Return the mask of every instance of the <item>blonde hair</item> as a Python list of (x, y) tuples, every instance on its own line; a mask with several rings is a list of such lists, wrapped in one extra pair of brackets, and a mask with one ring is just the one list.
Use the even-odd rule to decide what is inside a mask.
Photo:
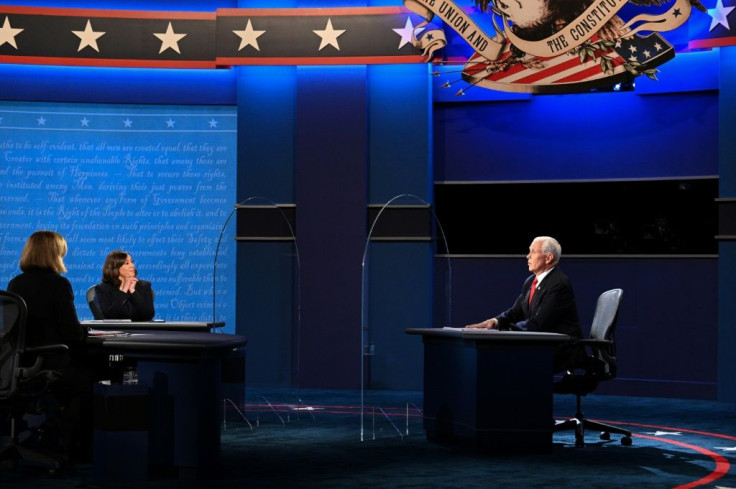
[(19, 266), (22, 271), (26, 271), (31, 268), (35, 268), (50, 269), (57, 273), (62, 273), (67, 271), (63, 259), (67, 252), (67, 242), (59, 233), (52, 231), (43, 231), (35, 231), (27, 240), (23, 248), (19, 262)]

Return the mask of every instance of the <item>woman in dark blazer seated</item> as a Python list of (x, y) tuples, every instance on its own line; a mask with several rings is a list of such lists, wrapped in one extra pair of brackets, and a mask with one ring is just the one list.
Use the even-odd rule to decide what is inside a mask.
[(67, 242), (61, 235), (53, 231), (36, 231), (28, 238), (21, 253), (19, 264), (22, 273), (9, 281), (8, 290), (19, 295), (25, 300), (28, 311), (26, 331), (26, 345), (37, 346), (62, 343), (69, 347), (72, 354), (82, 348), (88, 330), (80, 324), (74, 303), (74, 295), (70, 281), (60, 274), (67, 271), (63, 261), (67, 251)]
[(51, 386), (50, 391), (64, 408), (45, 423), (45, 442), (58, 438), (60, 446), (49, 445), (49, 448), (62, 449), (74, 458), (90, 458), (92, 442), (92, 387), (96, 365), (86, 354), (84, 346), (88, 330), (80, 324), (75, 307), (73, 290), (69, 280), (60, 274), (67, 271), (63, 261), (67, 251), (67, 242), (61, 235), (53, 231), (36, 231), (28, 238), (21, 253), (19, 264), (22, 273), (10, 280), (7, 289), (21, 296), (27, 304), (26, 343), (29, 347), (63, 343), (69, 347), (68, 354), (46, 359), (43, 366), (61, 373), (62, 377)]
[(155, 316), (154, 301), (154, 294), (150, 282), (138, 279), (136, 268), (131, 256), (124, 251), (116, 250), (109, 253), (103, 265), (102, 282), (96, 285), (96, 300), (105, 319), (128, 319), (138, 322), (151, 320)]

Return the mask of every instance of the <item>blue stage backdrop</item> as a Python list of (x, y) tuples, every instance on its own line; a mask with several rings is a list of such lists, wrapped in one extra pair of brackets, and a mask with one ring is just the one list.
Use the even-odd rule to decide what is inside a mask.
[(156, 295), (156, 318), (168, 320), (211, 320), (214, 314), (226, 323), (227, 331), (234, 331), (235, 263), (234, 224), (225, 227), (217, 260), (216, 304), (213, 308), (213, 265), (218, 239), (235, 201), (236, 149), (236, 108), (227, 106), (147, 106), (0, 102), (0, 288), (19, 272), (18, 259), (26, 238), (37, 229), (58, 230), (69, 242), (69, 252), (65, 261), (81, 319), (92, 319), (85, 298), (86, 288), (100, 281), (103, 261), (109, 251), (122, 248), (133, 256), (141, 278), (152, 281)]

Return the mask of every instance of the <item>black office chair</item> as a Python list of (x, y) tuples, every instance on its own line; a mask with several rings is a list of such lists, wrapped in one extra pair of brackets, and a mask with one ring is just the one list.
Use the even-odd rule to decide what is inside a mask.
[[(0, 290), (0, 411), (3, 421), (7, 422), (6, 440), (0, 451), (0, 462), (5, 466), (15, 468), (21, 460), (46, 467), (52, 473), (60, 469), (66, 461), (68, 453), (48, 453), (39, 448), (30, 448), (26, 442), (33, 439), (30, 428), (21, 430), (24, 425), (23, 417), (27, 414), (42, 414), (53, 404), (46, 402), (50, 386), (61, 378), (61, 374), (55, 370), (44, 369), (44, 360), (50, 356), (63, 354), (69, 348), (63, 344), (58, 344), (35, 347), (25, 347), (25, 332), (27, 313), (26, 302), (19, 295), (6, 291)], [(21, 440), (21, 434), (28, 435)]]
[(105, 318), (97, 300), (97, 295), (96, 286), (94, 285), (87, 289), (86, 296), (86, 300), (95, 320), (101, 320)]
[(613, 289), (602, 293), (597, 301), (589, 338), (579, 340), (575, 343), (586, 349), (585, 363), (578, 369), (566, 371), (561, 378), (554, 386), (554, 393), (575, 394), (577, 399), (577, 411), (574, 418), (556, 423), (552, 431), (575, 430), (575, 447), (584, 447), (585, 429), (593, 429), (600, 431), (600, 439), (609, 440), (611, 433), (624, 435), (621, 441), (621, 445), (628, 446), (632, 444), (631, 431), (585, 418), (581, 408), (581, 398), (595, 390), (600, 382), (607, 381), (615, 378), (617, 374), (616, 344), (614, 338), (614, 333), (623, 292), (622, 289)]

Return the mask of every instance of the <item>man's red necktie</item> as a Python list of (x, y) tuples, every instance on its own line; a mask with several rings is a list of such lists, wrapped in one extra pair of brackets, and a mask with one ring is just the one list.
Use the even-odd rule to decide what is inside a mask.
[(531, 305), (534, 293), (535, 293), (536, 288), (538, 281), (536, 277), (535, 277), (533, 281), (530, 289), (529, 298), (529, 304)]

